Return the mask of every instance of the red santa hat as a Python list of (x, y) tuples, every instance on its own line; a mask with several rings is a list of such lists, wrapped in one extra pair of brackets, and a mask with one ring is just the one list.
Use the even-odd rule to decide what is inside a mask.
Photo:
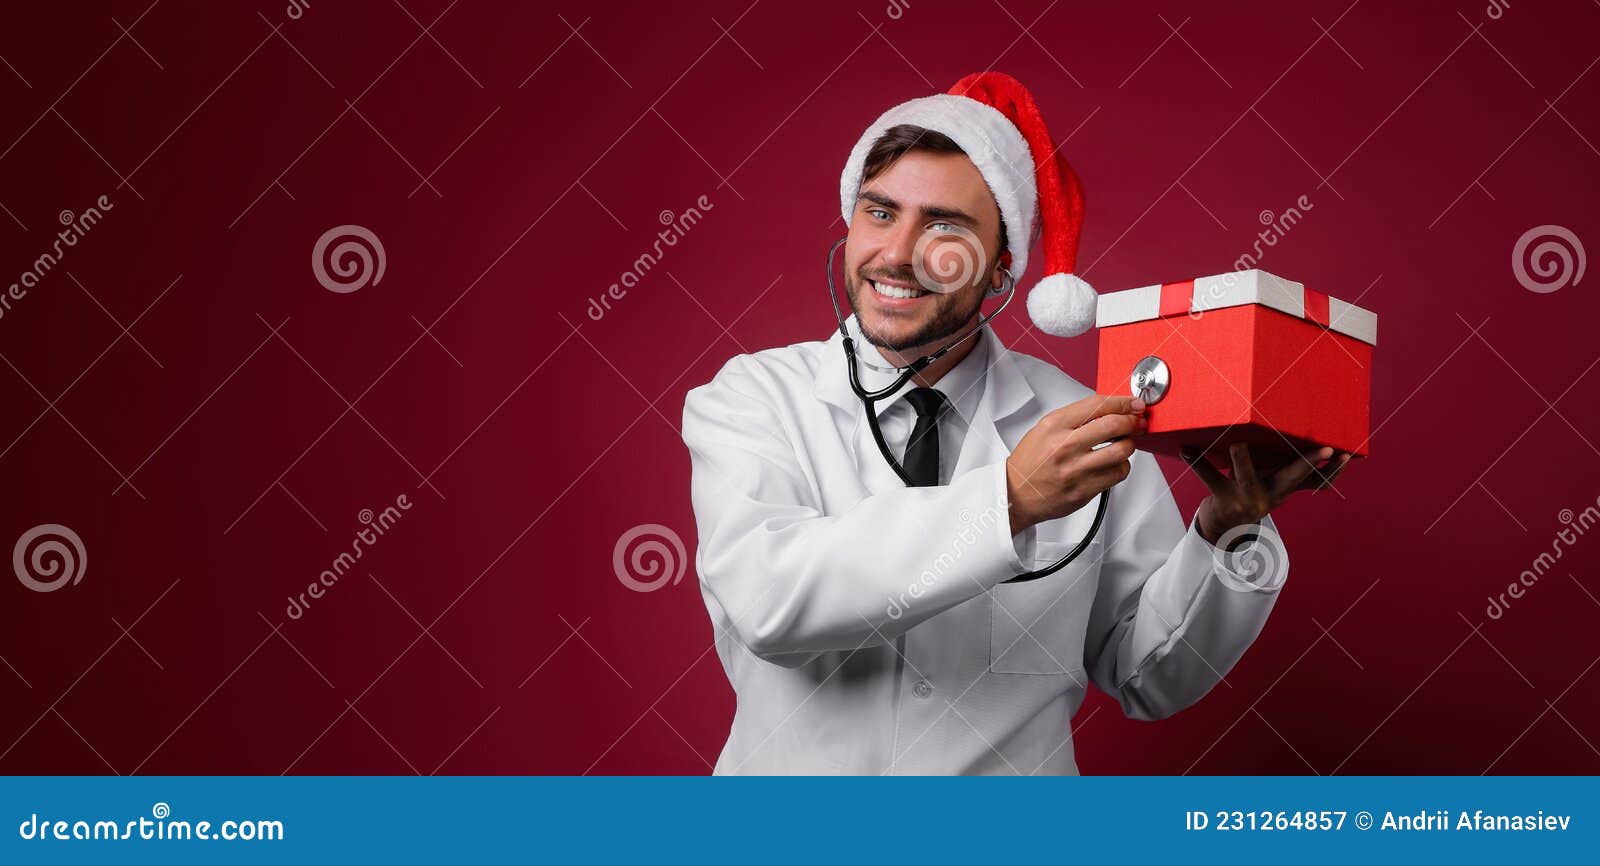
[(1015, 77), (991, 71), (964, 76), (948, 93), (914, 99), (886, 111), (866, 131), (851, 151), (840, 185), (843, 218), (848, 226), (854, 213), (869, 150), (888, 129), (906, 123), (942, 133), (957, 143), (979, 170), (993, 194), (1006, 226), (1010, 276), (1018, 282), (1024, 273), (1033, 241), (1041, 241), (1045, 275), (1028, 291), (1027, 306), (1031, 319), (1043, 331), (1061, 337), (1081, 335), (1095, 323), (1097, 295), (1089, 284), (1073, 274), (1083, 216), (1083, 197), (1079, 180), (1064, 156), (1060, 156), (1031, 94)]

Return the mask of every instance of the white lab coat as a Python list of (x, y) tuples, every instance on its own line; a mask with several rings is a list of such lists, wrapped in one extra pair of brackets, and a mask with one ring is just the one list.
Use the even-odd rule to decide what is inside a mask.
[[(986, 328), (990, 368), (949, 485), (908, 489), (887, 467), (867, 431), (863, 407), (849, 386), (840, 336), (736, 357), (685, 400), (683, 435), (692, 457), (692, 497), (700, 538), (695, 562), (721, 660), (738, 699), (735, 717), (715, 773), (1075, 774), (1070, 725), (1091, 681), (1137, 719), (1162, 719), (1196, 702), (1233, 667), (1263, 627), (1288, 571), (1281, 543), (1266, 561), (1277, 573), (1249, 577), (1253, 592), (1219, 576), (1228, 565), (1191, 524), (1186, 528), (1154, 457), (1136, 451), (1130, 476), (1114, 488), (1104, 527), (1082, 557), (1051, 577), (1003, 586), (1012, 575), (1053, 563), (1085, 534), (1099, 500), (1013, 539), (1009, 529), (1004, 461), (1018, 441), (1046, 413), (1093, 393), (1054, 366), (1004, 348)], [(1276, 540), (1269, 517), (1260, 529)], [(860, 352), (876, 351), (858, 338)]]

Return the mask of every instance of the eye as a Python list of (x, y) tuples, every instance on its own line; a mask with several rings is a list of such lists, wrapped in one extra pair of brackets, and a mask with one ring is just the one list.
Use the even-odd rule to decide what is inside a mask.
[(930, 229), (938, 231), (942, 233), (958, 230), (958, 227), (951, 223), (947, 222), (937, 222), (930, 225)]
[(877, 208), (872, 208), (867, 210), (867, 212), (874, 220), (882, 222), (886, 221), (891, 218), (887, 211)]

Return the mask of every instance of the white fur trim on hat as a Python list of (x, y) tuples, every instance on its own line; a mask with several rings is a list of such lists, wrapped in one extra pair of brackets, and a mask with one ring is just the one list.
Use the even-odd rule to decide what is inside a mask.
[[(842, 174), (840, 184), (842, 214), (847, 227), (851, 222), (863, 178), (865, 158), (873, 145), (889, 128), (906, 123), (942, 133), (957, 143), (980, 171), (995, 199), (1006, 226), (1006, 245), (1011, 257), (1010, 276), (1019, 281), (1027, 266), (1028, 252), (1036, 236), (1037, 193), (1034, 162), (1026, 141), (1013, 123), (996, 108), (964, 96), (941, 94), (911, 100), (888, 110), (869, 127), (853, 148)], [(1029, 296), (1030, 311), (1033, 297), (1039, 293), (1038, 287)], [(1092, 300), (1088, 321), (1093, 322)]]
[(1051, 274), (1040, 280), (1028, 293), (1026, 303), (1030, 318), (1042, 330), (1055, 336), (1070, 337), (1082, 334), (1095, 324), (1098, 295), (1090, 285), (1074, 274)]

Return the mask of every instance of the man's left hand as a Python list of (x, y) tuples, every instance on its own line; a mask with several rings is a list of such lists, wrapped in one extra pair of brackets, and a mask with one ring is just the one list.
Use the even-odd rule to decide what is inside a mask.
[(1301, 490), (1319, 490), (1330, 486), (1349, 463), (1352, 454), (1324, 447), (1302, 453), (1286, 465), (1266, 475), (1258, 474), (1246, 443), (1234, 443), (1229, 449), (1233, 472), (1231, 477), (1224, 474), (1204, 455), (1187, 448), (1182, 455), (1212, 491), (1200, 505), (1196, 515), (1197, 528), (1201, 536), (1214, 545), (1231, 529), (1257, 523), (1295, 492)]

